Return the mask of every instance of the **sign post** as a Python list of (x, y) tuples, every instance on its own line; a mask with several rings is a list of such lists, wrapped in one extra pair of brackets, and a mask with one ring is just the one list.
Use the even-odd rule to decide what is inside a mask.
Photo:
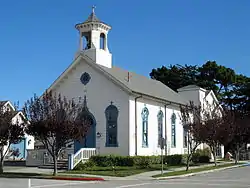
[(164, 165), (164, 159), (163, 152), (165, 145), (165, 138), (162, 137), (161, 140), (161, 175), (163, 175)]

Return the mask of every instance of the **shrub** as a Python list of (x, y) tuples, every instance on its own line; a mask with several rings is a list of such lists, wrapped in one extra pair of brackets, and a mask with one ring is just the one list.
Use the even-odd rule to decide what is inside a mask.
[(91, 156), (91, 158), (89, 160), (93, 162), (96, 166), (103, 166), (101, 167), (113, 166), (113, 161), (114, 163), (112, 156), (106, 156), (104, 155), (100, 156), (102, 155), (99, 155), (95, 156)]
[(152, 163), (151, 159), (149, 158), (151, 157), (145, 156), (139, 156), (137, 157), (133, 157), (134, 161), (134, 165), (137, 166), (141, 167), (142, 168), (148, 168)]
[(174, 166), (183, 164), (183, 155), (177, 154), (173, 155), (169, 155), (165, 156), (164, 163), (167, 163), (169, 165)]
[(201, 154), (196, 152), (192, 154), (191, 162), (192, 161), (194, 163), (199, 163), (199, 159), (201, 155), (199, 155)]
[(124, 156), (106, 155), (96, 155), (98, 156), (93, 156), (89, 159), (97, 166), (105, 167), (110, 166), (139, 166), (145, 168), (151, 165), (152, 164), (160, 164), (161, 160), (161, 156)]
[(205, 155), (201, 155), (199, 158), (199, 163), (209, 163), (210, 161), (210, 157)]
[(75, 170), (79, 171), (89, 169), (87, 168), (92, 168), (96, 165), (91, 161), (89, 160), (84, 163), (82, 162), (78, 163), (74, 169)]
[(208, 156), (210, 159), (211, 155), (211, 152), (209, 148), (205, 148), (205, 149), (200, 150), (202, 149), (197, 149), (195, 153), (199, 153), (201, 157), (202, 156)]
[(211, 153), (209, 148), (206, 148), (202, 150), (201, 149), (197, 149), (195, 152), (192, 156), (192, 162), (195, 163), (209, 163), (211, 155)]

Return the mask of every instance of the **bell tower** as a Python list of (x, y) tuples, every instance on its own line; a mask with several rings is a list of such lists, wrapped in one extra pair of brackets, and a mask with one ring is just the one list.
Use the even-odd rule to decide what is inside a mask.
[(79, 31), (79, 47), (78, 51), (76, 55), (82, 54), (89, 57), (90, 58), (96, 63), (103, 66), (110, 68), (112, 67), (112, 55), (109, 51), (108, 46), (108, 33), (111, 29), (111, 26), (108, 25), (98, 19), (95, 13), (95, 6), (93, 6), (92, 9), (92, 13), (91, 13), (86, 21), (82, 23), (76, 24), (75, 28)]

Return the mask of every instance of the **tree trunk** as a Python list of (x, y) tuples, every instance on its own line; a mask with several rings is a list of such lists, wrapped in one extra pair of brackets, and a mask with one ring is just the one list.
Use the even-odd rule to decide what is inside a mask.
[(235, 164), (238, 164), (239, 158), (239, 144), (237, 144), (235, 154)]
[(190, 161), (192, 154), (189, 154), (187, 158), (186, 171), (190, 170), (189, 169)]
[(53, 175), (54, 176), (58, 175), (57, 174), (57, 156), (53, 155), (54, 168)]
[(213, 151), (214, 163), (214, 165), (217, 166), (217, 159), (215, 149)]
[(0, 153), (0, 174), (3, 174), (4, 160), (3, 146), (2, 148), (1, 146)]
[(0, 167), (0, 174), (3, 174), (4, 170), (3, 168), (4, 166), (4, 162), (3, 158), (1, 158)]

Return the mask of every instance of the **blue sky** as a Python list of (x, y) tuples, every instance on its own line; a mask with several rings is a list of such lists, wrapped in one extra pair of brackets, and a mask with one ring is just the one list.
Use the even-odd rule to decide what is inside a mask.
[(112, 26), (112, 30), (109, 34), (109, 48), (113, 55), (113, 63), (117, 66), (148, 76), (152, 69), (163, 65), (167, 66), (171, 64), (201, 64), (208, 60), (215, 60), (220, 64), (233, 68), (237, 72), (250, 76), (250, 27), (249, 23), (250, 17), (249, 11), (250, 1), (246, 0), (235, 1), (231, 0), (212, 0), (208, 1), (202, 0), (128, 0), (124, 1), (116, 0), (76, 0), (72, 1), (64, 0), (29, 0), (23, 1), (12, 0), (1, 2), (0, 11), (0, 60), (1, 66), (0, 83), (1, 87), (0, 100), (20, 101), (21, 104), (28, 99), (35, 93), (40, 94), (59, 76), (72, 61), (78, 46), (78, 34), (74, 27), (76, 23), (84, 21), (90, 13), (93, 3), (97, 6), (96, 13), (99, 18)]

